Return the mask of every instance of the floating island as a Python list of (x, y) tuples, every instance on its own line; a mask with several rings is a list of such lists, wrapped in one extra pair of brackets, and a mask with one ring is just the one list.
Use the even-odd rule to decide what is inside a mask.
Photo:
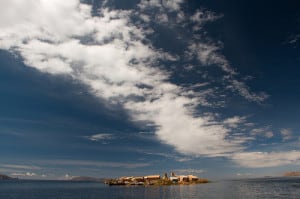
[(160, 175), (137, 176), (135, 178), (134, 176), (128, 177), (122, 177), (114, 179), (110, 179), (105, 181), (105, 184), (112, 186), (117, 185), (123, 185), (127, 186), (134, 185), (142, 185), (146, 186), (151, 185), (188, 185), (193, 184), (208, 183), (209, 181), (210, 180), (204, 178), (200, 178), (194, 175), (175, 175), (175, 173), (171, 173), (170, 177), (168, 177), (166, 172), (162, 178)]

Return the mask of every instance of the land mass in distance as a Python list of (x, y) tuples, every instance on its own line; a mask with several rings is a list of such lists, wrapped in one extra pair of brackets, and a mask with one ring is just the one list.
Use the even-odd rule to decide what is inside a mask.
[(19, 178), (13, 178), (6, 175), (0, 174), (0, 180), (16, 180)]
[(143, 186), (152, 185), (186, 185), (193, 184), (208, 183), (209, 181), (210, 180), (204, 178), (200, 178), (194, 175), (175, 175), (175, 173), (171, 173), (170, 177), (168, 177), (166, 172), (162, 178), (160, 175), (156, 175), (140, 176), (122, 177), (114, 179), (106, 180), (105, 183), (111, 186), (116, 185), (145, 185)]
[(294, 172), (288, 172), (284, 173), (284, 176), (289, 177), (296, 177), (296, 176), (300, 177), (300, 172), (292, 171)]

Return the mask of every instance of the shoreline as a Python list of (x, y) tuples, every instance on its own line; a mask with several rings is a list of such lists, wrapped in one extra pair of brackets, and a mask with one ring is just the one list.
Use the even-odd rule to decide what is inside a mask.
[(170, 181), (161, 182), (151, 183), (127, 183), (110, 181), (103, 183), (106, 184), (109, 186), (141, 186), (145, 186), (143, 187), (150, 186), (173, 186), (184, 185), (188, 185), (205, 184), (210, 183), (212, 182), (206, 179), (203, 179), (203, 181), (195, 182), (190, 182), (178, 183), (174, 183)]
[(110, 186), (162, 186), (179, 185), (183, 185), (202, 184), (211, 182), (208, 179), (204, 178), (200, 178), (196, 176), (192, 175), (176, 175), (172, 172), (169, 178), (166, 172), (162, 178), (160, 177), (162, 176), (158, 175), (140, 176), (122, 177), (114, 179), (107, 179), (104, 183)]

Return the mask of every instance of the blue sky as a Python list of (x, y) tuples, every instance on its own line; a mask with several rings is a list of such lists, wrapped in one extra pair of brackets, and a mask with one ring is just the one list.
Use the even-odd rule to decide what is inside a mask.
[(0, 173), (25, 178), (50, 179), (65, 179), (76, 176), (112, 177), (126, 175), (160, 174), (165, 172), (190, 173), (210, 178), (263, 176), (268, 175), (278, 175), (290, 170), (299, 170), (300, 158), (299, 119), (300, 107), (299, 100), (300, 82), (299, 78), (300, 6), (296, 1), (277, 2), (269, 1), (227, 1), (139, 0), (87, 1), (71, 0), (64, 2), (58, 0), (24, 1), (14, 0), (0, 3), (0, 93)]

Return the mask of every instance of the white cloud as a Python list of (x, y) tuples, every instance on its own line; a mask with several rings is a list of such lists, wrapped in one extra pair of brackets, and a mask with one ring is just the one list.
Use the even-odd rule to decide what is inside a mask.
[[(176, 89), (174, 94), (171, 92), (164, 92), (165, 94), (158, 99), (153, 101), (138, 102), (132, 103), (126, 103), (125, 107), (132, 110), (136, 110), (133, 115), (136, 120), (148, 120), (153, 121), (159, 126), (156, 133), (159, 139), (164, 143), (174, 146), (176, 150), (182, 153), (196, 155), (221, 156), (234, 151), (242, 149), (240, 145), (236, 143), (236, 140), (227, 140), (226, 137), (229, 130), (222, 125), (211, 121), (210, 118), (200, 117), (195, 117), (190, 113), (186, 107), (193, 106), (193, 100), (189, 98), (183, 97), (176, 95)], [(169, 87), (170, 91), (175, 88)]]
[(233, 116), (235, 117), (228, 118), (224, 120), (224, 124), (225, 124), (232, 128), (237, 128), (239, 124), (244, 123), (246, 118), (245, 117)]
[(68, 39), (71, 36), (79, 36), (93, 30), (89, 23), (93, 23), (91, 18), (88, 18), (90, 14), (90, 7), (75, 0), (66, 1), (54, 0), (50, 1), (44, 0), (37, 1), (31, 0), (26, 1), (13, 0), (0, 3), (1, 8), (0, 19), (1, 17), (0, 23), (1, 31), (0, 35), (1, 41), (0, 46), (5, 48), (9, 48), (13, 46), (19, 45), (28, 40), (35, 38), (57, 42)]
[(26, 172), (26, 176), (31, 176), (29, 177), (36, 176), (36, 174), (34, 173)]
[(198, 10), (190, 17), (190, 21), (197, 23), (193, 26), (193, 30), (196, 31), (200, 31), (198, 30), (202, 29), (202, 28), (205, 23), (214, 21), (222, 17), (221, 15), (217, 15), (214, 13), (210, 11), (204, 11)]
[(13, 176), (22, 177), (32, 177), (38, 175), (35, 173), (28, 172), (24, 173), (14, 173), (10, 174)]
[(288, 42), (290, 44), (294, 44), (298, 42), (300, 38), (300, 34), (299, 34), (292, 36)]
[(273, 132), (269, 131), (265, 133), (265, 136), (268, 138), (270, 138), (274, 136)]
[(293, 135), (292, 137), (292, 131), (291, 130), (286, 128), (282, 128), (280, 131), (280, 132), (282, 136), (283, 141), (286, 141), (292, 139)]
[(257, 102), (262, 102), (266, 100), (269, 96), (269, 95), (264, 92), (256, 93), (250, 92), (249, 88), (244, 82), (238, 81), (234, 79), (231, 79), (230, 81), (231, 83), (232, 84), (227, 87), (229, 88), (236, 91), (242, 96), (246, 99), (250, 101)]
[(199, 23), (203, 23), (207, 22), (214, 21), (219, 18), (221, 17), (210, 11), (203, 11), (197, 10), (190, 18), (191, 21)]
[(156, 17), (157, 22), (162, 23), (168, 23), (168, 15), (167, 15), (164, 13), (159, 13), (161, 14), (157, 14)]
[(251, 92), (249, 88), (244, 82), (237, 80), (235, 76), (238, 74), (223, 55), (218, 52), (222, 49), (220, 47), (212, 43), (192, 42), (191, 43), (188, 48), (188, 52), (186, 52), (187, 55), (191, 60), (195, 55), (202, 65), (215, 65), (219, 67), (227, 74), (224, 78), (224, 82), (225, 80), (227, 84), (227, 89), (229, 89), (236, 92), (247, 100), (260, 103), (261, 102), (265, 101), (269, 96), (269, 95), (263, 92), (257, 93)]
[(178, 11), (180, 8), (180, 6), (183, 2), (183, 0), (141, 0), (139, 7), (143, 9), (154, 7), (163, 8), (167, 9), (171, 11)]
[(148, 15), (144, 14), (140, 14), (139, 16), (144, 22), (149, 23), (150, 21), (150, 17)]
[(92, 141), (100, 141), (98, 140), (102, 141), (105, 140), (109, 140), (113, 139), (113, 135), (111, 134), (107, 134), (103, 133), (101, 134), (97, 134), (89, 136), (86, 136), (86, 138)]
[(194, 174), (199, 175), (205, 173), (206, 171), (202, 169), (196, 169), (188, 168), (186, 169), (175, 169), (174, 172), (176, 176), (176, 174), (181, 175), (185, 175), (192, 174), (196, 175)]
[(42, 169), (38, 166), (30, 165), (14, 164), (0, 164), (0, 167), (12, 169), (28, 170), (37, 170)]
[(9, 175), (14, 176), (26, 176), (26, 174), (22, 173), (12, 173)]
[(73, 178), (75, 176), (68, 175), (70, 174), (65, 174), (63, 178), (67, 180), (69, 180)]
[[(189, 21), (194, 22), (193, 27), (194, 34), (190, 40), (189, 45), (186, 51), (186, 55), (188, 59), (192, 59), (196, 58), (201, 64), (205, 66), (215, 65), (219, 67), (225, 74), (223, 78), (224, 83), (227, 84), (227, 88), (235, 92), (236, 92), (247, 100), (260, 103), (267, 99), (269, 97), (266, 93), (262, 92), (259, 93), (251, 92), (248, 86), (242, 81), (237, 79), (238, 72), (232, 67), (230, 63), (226, 58), (221, 52), (222, 48), (221, 42), (213, 42), (208, 38), (200, 33), (199, 32), (204, 26), (205, 23), (214, 21), (223, 16), (221, 15), (217, 15), (213, 12), (202, 10), (197, 10), (193, 15), (189, 17)], [(207, 42), (202, 38), (206, 38)], [(187, 21), (185, 20), (181, 19), (181, 21)]]
[(166, 158), (168, 159), (172, 159), (178, 162), (184, 162), (191, 161), (192, 159), (192, 158), (184, 156), (174, 155), (176, 154), (163, 153), (159, 153), (147, 152), (143, 152), (142, 150), (142, 153), (149, 155), (161, 156)]
[(179, 10), (180, 8), (180, 4), (183, 3), (183, 0), (171, 0), (173, 1), (169, 0), (161, 0), (163, 6), (170, 9), (175, 10)]
[(253, 175), (253, 173), (237, 173), (235, 174), (239, 177), (248, 177)]
[(243, 167), (252, 168), (276, 167), (279, 166), (291, 164), (300, 164), (300, 151), (286, 151), (284, 152), (246, 152), (236, 153), (231, 156), (231, 158), (234, 162)]
[(263, 136), (268, 138), (272, 138), (274, 135), (274, 133), (270, 130), (270, 126), (265, 126), (267, 127), (255, 128), (250, 131), (250, 133), (251, 135), (256, 136)]

